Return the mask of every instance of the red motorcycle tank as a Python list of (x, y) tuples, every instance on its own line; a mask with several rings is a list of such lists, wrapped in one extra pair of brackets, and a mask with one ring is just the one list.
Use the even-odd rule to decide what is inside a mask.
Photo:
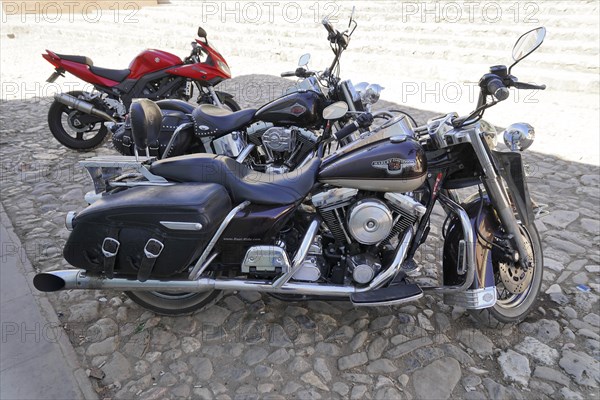
[(141, 52), (131, 63), (129, 67), (131, 73), (128, 79), (138, 79), (149, 73), (165, 69), (171, 67), (184, 64), (181, 58), (168, 52), (154, 49), (148, 49)]

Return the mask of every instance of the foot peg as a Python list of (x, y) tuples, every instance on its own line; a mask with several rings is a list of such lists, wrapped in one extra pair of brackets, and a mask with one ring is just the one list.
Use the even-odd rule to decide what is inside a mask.
[(417, 284), (405, 284), (392, 286), (379, 289), (373, 291), (354, 293), (349, 297), (355, 306), (376, 306), (395, 305), (419, 299), (423, 296), (423, 291)]

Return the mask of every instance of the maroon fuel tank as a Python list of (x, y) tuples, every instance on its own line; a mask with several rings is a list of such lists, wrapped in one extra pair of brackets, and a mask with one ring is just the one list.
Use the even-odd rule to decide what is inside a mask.
[(426, 179), (427, 169), (427, 162), (424, 150), (418, 142), (410, 137), (404, 136), (388, 136), (383, 131), (366, 139), (354, 142), (332, 154), (324, 160), (318, 178), (320, 182), (342, 187), (355, 188), (361, 190), (384, 192), (410, 192), (420, 187)]

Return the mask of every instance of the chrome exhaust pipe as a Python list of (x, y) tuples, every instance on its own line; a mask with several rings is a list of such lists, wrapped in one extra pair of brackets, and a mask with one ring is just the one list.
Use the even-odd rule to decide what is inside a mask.
[[(148, 280), (141, 282), (134, 277), (130, 279), (122, 278), (107, 278), (101, 275), (91, 274), (81, 269), (62, 270), (40, 273), (34, 277), (33, 283), (37, 290), (45, 292), (51, 292), (74, 289), (85, 289), (89, 290), (106, 289), (124, 291), (199, 292), (211, 290), (226, 290), (235, 291), (250, 290), (255, 291), (288, 294), (332, 296), (348, 297), (353, 293), (374, 290), (384, 285), (397, 274), (406, 255), (412, 236), (412, 231), (410, 228), (404, 235), (390, 267), (380, 274), (366, 287), (347, 286), (305, 282), (289, 282), (288, 280), (296, 270), (292, 269), (275, 281), (257, 280), (199, 278), (192, 280)], [(320, 221), (314, 220), (311, 224), (301, 247), (307, 247), (304, 242), (311, 244)], [(307, 250), (300, 250), (296, 256), (294, 265), (299, 265), (305, 256)]]
[(55, 100), (70, 107), (74, 108), (82, 112), (100, 117), (108, 121), (115, 123), (117, 122), (114, 118), (105, 112), (98, 109), (94, 107), (94, 105), (86, 101), (64, 93), (55, 93), (54, 96)]
[(73, 269), (39, 273), (33, 279), (34, 286), (40, 291), (47, 292), (75, 289), (85, 289), (89, 290), (102, 289), (125, 291), (154, 291), (185, 292), (201, 292), (211, 290), (250, 290), (262, 292), (272, 292), (290, 294), (325, 295), (332, 296), (347, 296), (358, 290), (350, 286), (335, 286), (327, 284), (305, 283), (287, 283), (279, 288), (274, 288), (271, 281), (250, 280), (201, 278), (197, 280), (149, 280), (142, 282), (135, 279), (115, 278), (109, 279), (99, 275), (90, 275), (85, 270)]

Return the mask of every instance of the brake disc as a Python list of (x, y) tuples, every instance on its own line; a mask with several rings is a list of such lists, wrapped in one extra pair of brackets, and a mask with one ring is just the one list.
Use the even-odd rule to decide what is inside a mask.
[[(521, 265), (513, 262), (508, 263), (503, 262), (498, 265), (500, 277), (505, 288), (510, 292), (514, 294), (520, 294), (526, 291), (529, 286), (530, 286), (533, 276), (535, 265), (531, 265), (526, 269), (521, 267)], [(532, 249), (531, 244), (526, 236), (524, 234), (523, 236), (529, 259), (532, 260)]]
[(505, 288), (510, 292), (514, 294), (520, 294), (526, 291), (532, 281), (533, 275), (533, 268), (529, 268), (526, 270), (519, 266), (513, 264), (501, 263), (499, 266), (500, 277)]

